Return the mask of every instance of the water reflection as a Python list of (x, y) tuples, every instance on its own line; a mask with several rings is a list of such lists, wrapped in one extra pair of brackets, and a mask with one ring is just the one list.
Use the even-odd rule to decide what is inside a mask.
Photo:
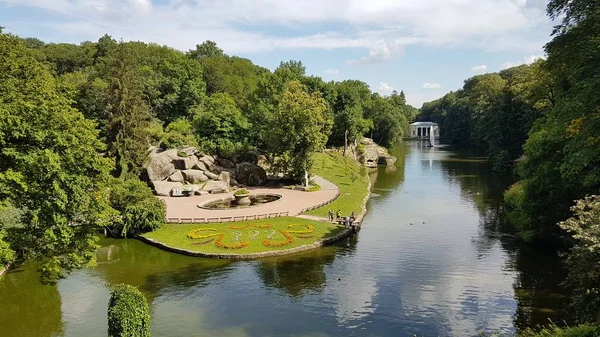
[(40, 336), (61, 336), (64, 330), (61, 312), (61, 298), (55, 286), (43, 285), (39, 283), (35, 265), (31, 264), (26, 266), (14, 269), (0, 279), (0, 335), (5, 336), (21, 337)]
[(103, 248), (98, 251), (98, 268), (78, 271), (54, 287), (40, 286), (32, 265), (10, 273), (0, 280), (0, 327), (11, 336), (106, 336), (106, 309), (110, 285), (128, 283), (139, 287), (151, 303), (153, 336), (413, 336), (471, 336), (483, 329), (511, 333), (518, 327), (534, 326), (549, 319), (568, 318), (563, 310), (568, 300), (559, 284), (565, 276), (557, 255), (519, 246), (506, 228), (501, 201), (503, 190), (512, 182), (512, 177), (493, 174), (485, 158), (447, 148), (430, 148), (416, 142), (401, 145), (390, 152), (398, 158), (395, 170), (381, 168), (372, 173), (373, 192), (379, 195), (369, 200), (369, 212), (360, 233), (334, 246), (291, 256), (251, 261), (236, 261), (200, 259), (165, 252), (135, 240), (102, 240)]

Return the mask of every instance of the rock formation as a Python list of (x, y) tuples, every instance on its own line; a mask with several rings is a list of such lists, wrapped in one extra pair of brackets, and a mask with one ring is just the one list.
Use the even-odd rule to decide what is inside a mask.
[(254, 162), (242, 162), (236, 165), (232, 160), (201, 154), (194, 146), (178, 149), (171, 149), (160, 152), (155, 148), (149, 149), (147, 159), (144, 164), (144, 177), (150, 182), (158, 196), (170, 196), (173, 189), (181, 190), (185, 185), (190, 185), (195, 194), (220, 193), (228, 192), (231, 186), (239, 184), (251, 186), (259, 186), (265, 184), (267, 180), (266, 171), (254, 163), (258, 159), (258, 154), (252, 153), (239, 158), (248, 158)]
[(366, 166), (371, 168), (375, 168), (379, 165), (386, 166), (393, 166), (397, 159), (396, 157), (390, 155), (385, 148), (378, 145), (370, 138), (363, 138), (360, 142), (362, 149), (361, 153), (359, 153), (359, 161), (363, 162)]

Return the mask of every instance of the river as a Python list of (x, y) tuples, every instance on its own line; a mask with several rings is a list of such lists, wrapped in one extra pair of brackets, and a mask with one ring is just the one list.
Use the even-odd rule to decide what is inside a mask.
[(544, 323), (550, 318), (557, 322), (570, 316), (565, 310), (568, 298), (559, 285), (564, 278), (564, 268), (555, 254), (519, 245), (506, 228), (501, 210), (502, 193), (511, 182), (511, 178), (493, 174), (486, 159), (448, 148), (428, 148), (423, 142), (406, 142), (391, 151), (398, 159), (395, 170), (383, 168), (372, 174), (373, 194), (368, 204), (369, 210), (360, 233), (336, 245), (297, 255), (252, 261), (232, 261), (194, 258), (166, 252), (134, 240), (101, 239), (97, 268), (76, 271), (53, 286), (42, 286), (38, 281), (34, 262), (14, 269), (0, 279), (0, 335), (9, 337), (30, 336), (106, 336), (107, 324), (106, 313), (110, 286), (121, 282), (138, 286), (148, 299), (151, 307), (153, 336), (412, 336), (473, 336), (482, 330), (512, 334), (516, 329)]

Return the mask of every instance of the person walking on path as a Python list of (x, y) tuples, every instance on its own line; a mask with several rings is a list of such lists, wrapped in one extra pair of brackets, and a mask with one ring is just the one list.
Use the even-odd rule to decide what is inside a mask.
[(341, 218), (341, 210), (338, 209), (336, 213), (336, 218), (339, 218), (337, 219)]
[(328, 213), (328, 218), (329, 222), (333, 222), (334, 218), (334, 214), (333, 210), (329, 210)]

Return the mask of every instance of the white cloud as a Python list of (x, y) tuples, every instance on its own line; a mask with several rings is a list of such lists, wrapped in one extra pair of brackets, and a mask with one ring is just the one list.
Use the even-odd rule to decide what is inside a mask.
[(434, 83), (427, 82), (423, 83), (422, 88), (428, 90), (434, 90), (442, 88), (440, 87), (442, 86), (438, 83)]
[(478, 66), (474, 66), (471, 70), (477, 73), (481, 73), (486, 71), (488, 67), (486, 66), (488, 65), (476, 65)]
[(395, 89), (389, 85), (390, 84), (384, 82), (380, 82), (379, 86), (378, 86), (377, 90), (380, 94), (387, 95), (391, 94)]
[(324, 72), (325, 75), (334, 76), (338, 76), (340, 72), (339, 71), (338, 69), (326, 69)]
[(531, 56), (524, 57), (523, 60), (515, 62), (506, 62), (501, 65), (501, 69), (505, 69), (525, 64), (529, 65), (540, 59), (545, 59), (545, 55), (529, 55)]
[[(403, 54), (405, 46), (415, 44), (455, 46), (460, 45), (476, 46), (481, 49), (494, 48), (540, 48), (544, 42), (527, 40), (514, 43), (515, 39), (524, 39), (519, 32), (538, 23), (544, 6), (533, 7), (524, 0), (444, 0), (410, 1), (374, 0), (369, 1), (347, 0), (315, 0), (293, 1), (267, 0), (227, 0), (211, 1), (189, 0), (170, 0), (160, 3), (149, 0), (0, 0), (0, 5), (37, 8), (59, 16), (51, 21), (36, 24), (47, 31), (48, 36), (60, 36), (63, 41), (95, 40), (105, 33), (127, 40), (138, 40), (168, 45), (185, 51), (206, 39), (214, 40), (228, 53), (266, 52), (275, 49), (309, 48), (331, 50), (345, 48), (357, 48), (365, 51), (365, 55), (348, 63), (365, 64), (390, 60)], [(4, 25), (22, 27), (26, 25), (19, 17)], [(310, 28), (324, 26), (340, 28), (325, 32)]]

